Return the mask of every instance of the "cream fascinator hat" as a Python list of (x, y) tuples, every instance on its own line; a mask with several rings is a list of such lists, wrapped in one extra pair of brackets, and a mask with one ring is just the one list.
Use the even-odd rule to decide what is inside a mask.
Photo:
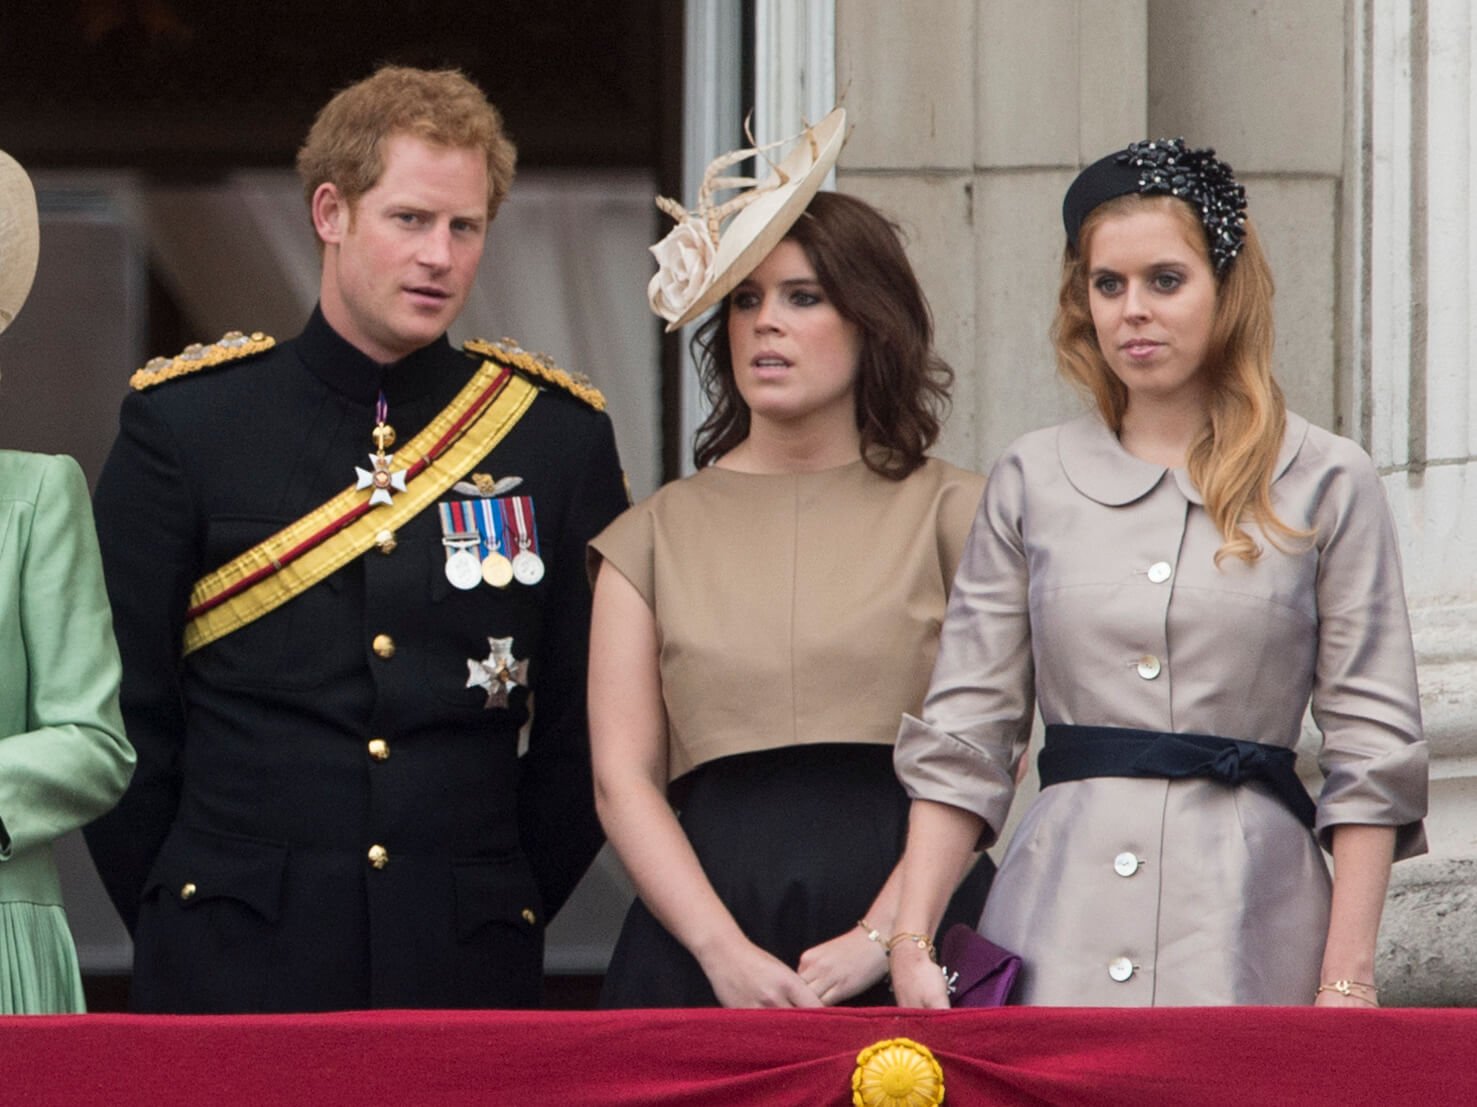
[[(647, 287), (651, 310), (668, 322), (667, 332), (675, 331), (721, 300), (760, 264), (801, 215), (836, 161), (845, 137), (845, 111), (839, 107), (795, 137), (724, 154), (710, 163), (701, 186), (697, 206), (690, 211), (668, 198), (657, 198), (657, 206), (678, 222), (669, 234), (650, 249), (660, 268)], [(761, 182), (754, 178), (721, 176), (722, 171), (748, 158), (784, 146), (792, 147)], [(713, 192), (744, 189), (731, 199), (715, 205)]]
[(39, 251), (38, 215), (34, 189), (26, 173), (16, 161), (0, 150), (0, 333), (9, 327), (27, 297), (35, 275)]

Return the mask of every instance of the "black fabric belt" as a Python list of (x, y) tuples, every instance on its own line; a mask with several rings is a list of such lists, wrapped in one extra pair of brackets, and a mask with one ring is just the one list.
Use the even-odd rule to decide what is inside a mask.
[(1207, 735), (1148, 731), (1139, 729), (1054, 724), (1046, 726), (1046, 740), (1037, 762), (1042, 788), (1062, 782), (1108, 776), (1178, 779), (1204, 776), (1234, 786), (1253, 780), (1263, 781), (1299, 820), (1312, 829), (1317, 808), (1295, 773), (1295, 752), (1284, 747)]

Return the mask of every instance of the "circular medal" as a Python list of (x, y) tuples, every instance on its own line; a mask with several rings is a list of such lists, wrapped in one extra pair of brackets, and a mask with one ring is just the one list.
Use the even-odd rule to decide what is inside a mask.
[(538, 555), (524, 548), (512, 559), (512, 568), (514, 576), (519, 583), (530, 586), (537, 584), (543, 579), (545, 571), (544, 563)]
[(507, 558), (497, 551), (492, 551), (481, 563), (481, 577), (490, 586), (501, 589), (505, 587), (512, 581), (514, 574), (514, 568)]
[(463, 590), (473, 589), (482, 581), (481, 564), (476, 554), (466, 549), (459, 549), (448, 558), (445, 565), (445, 573), (448, 580), (454, 587)]

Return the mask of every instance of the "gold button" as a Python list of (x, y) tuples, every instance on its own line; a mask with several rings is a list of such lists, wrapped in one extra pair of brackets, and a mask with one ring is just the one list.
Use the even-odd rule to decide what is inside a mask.
[(372, 651), (381, 658), (386, 659), (393, 657), (395, 650), (395, 644), (393, 638), (387, 634), (377, 634), (372, 641)]
[(180, 888), (180, 898), (187, 901), (194, 897), (198, 890), (197, 885), (192, 882), (187, 882)]
[(394, 531), (389, 529), (382, 529), (375, 534), (375, 545), (381, 553), (387, 555), (393, 552), (397, 544)]
[(381, 738), (373, 738), (368, 744), (368, 753), (376, 761), (386, 761), (390, 755), (389, 745), (387, 741)]
[(367, 856), (372, 867), (378, 870), (385, 868), (388, 863), (389, 857), (387, 849), (381, 845), (375, 843), (368, 851)]
[(530, 925), (534, 925), (537, 921), (535, 912), (529, 908), (524, 908), (521, 913), (523, 920)]

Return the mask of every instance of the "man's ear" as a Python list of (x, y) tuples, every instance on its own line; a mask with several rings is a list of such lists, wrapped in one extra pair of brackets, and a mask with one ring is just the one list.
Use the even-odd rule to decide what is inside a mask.
[(352, 206), (333, 182), (323, 182), (314, 191), (310, 207), (313, 224), (317, 235), (324, 244), (339, 244), (346, 235), (352, 220)]

